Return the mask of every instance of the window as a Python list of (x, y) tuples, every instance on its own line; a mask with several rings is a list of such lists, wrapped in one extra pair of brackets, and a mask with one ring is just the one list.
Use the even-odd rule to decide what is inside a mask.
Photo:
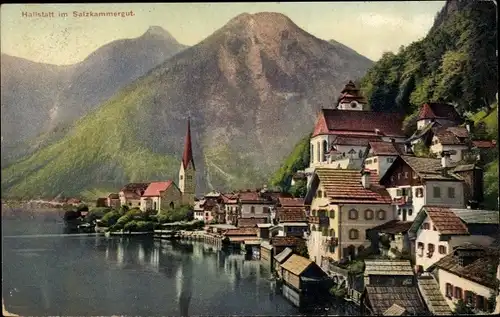
[(372, 163), (372, 161), (370, 160), (366, 160), (365, 163), (366, 164), (368, 165)]
[(386, 216), (386, 214), (385, 210), (379, 210), (377, 213), (377, 218), (380, 220), (385, 220)]
[(335, 210), (329, 210), (328, 214), (329, 212), (329, 218), (334, 218), (335, 216)]
[(317, 226), (313, 225), (312, 224), (311, 231), (316, 231), (316, 227)]
[(350, 240), (357, 240), (359, 237), (359, 231), (355, 229), (351, 229), (350, 231), (349, 229), (349, 236)]
[(449, 284), (451, 283), (446, 283), (446, 291), (445, 296), (450, 299), (453, 297), (453, 285)]
[(469, 305), (473, 306), (474, 304), (475, 294), (473, 292), (465, 290), (467, 291), (464, 292), (465, 302), (468, 306)]
[(402, 211), (402, 210), (398, 208), (398, 215), (401, 215)]
[(270, 208), (266, 206), (264, 207), (263, 208), (263, 213), (269, 213), (270, 212)]
[(350, 104), (351, 108), (356, 108), (357, 104), (356, 106), (356, 102), (351, 102)]
[(373, 161), (373, 163), (377, 163), (377, 158), (374, 158)]
[(335, 230), (333, 229), (329, 229), (329, 235), (330, 237), (334, 237), (335, 235)]
[(397, 175), (399, 180), (400, 178), (401, 180), (401, 173), (398, 173)]
[(372, 220), (374, 216), (374, 214), (372, 210), (368, 209), (364, 211), (365, 215), (365, 219), (368, 220)]
[(180, 180), (183, 180), (183, 175), (180, 175)]
[(480, 295), (476, 295), (475, 308), (481, 310), (485, 309), (485, 299), (484, 297)]
[(402, 192), (403, 194), (402, 189), (397, 189), (396, 192), (396, 196), (400, 197), (401, 195), (402, 197)]
[(428, 246), (428, 252), (427, 257), (431, 258), (435, 250), (435, 248), (434, 244), (429, 243)]
[(448, 198), (455, 198), (455, 188), (453, 187), (448, 187)]
[(435, 226), (433, 226), (433, 231), (437, 231), (437, 230)]
[(422, 228), (424, 230), (429, 230), (430, 228), (430, 224), (428, 223), (423, 223)]
[(253, 206), (251, 206), (250, 211), (252, 214), (255, 213), (255, 207)]
[(407, 179), (408, 179), (409, 175), (409, 173), (407, 172), (404, 173), (404, 178)]
[(363, 154), (362, 150), (359, 150), (358, 154), (359, 158), (363, 158)]
[(349, 216), (348, 214), (349, 219), (354, 220), (354, 219), (358, 219), (358, 211), (354, 209), (350, 209), (352, 210), (349, 210)]
[(387, 163), (393, 163), (394, 161), (394, 159), (392, 158), (388, 158), (386, 159)]
[(408, 210), (408, 216), (411, 216), (412, 214), (412, 210), (410, 207)]
[(317, 142), (316, 153), (317, 151), (316, 159), (319, 163), (321, 161), (320, 150), (321, 150), (320, 147), (320, 142)]
[(457, 299), (463, 299), (463, 292), (461, 288), (459, 287), (455, 287), (454, 290), (454, 297)]
[(132, 204), (133, 203), (129, 202), (129, 206), (132, 206)]
[(154, 205), (153, 209), (156, 210), (157, 210), (157, 202), (156, 201), (152, 204)]
[(314, 161), (314, 146), (312, 143), (310, 146), (310, 162), (313, 163)]
[(323, 152), (322, 161), (326, 161), (326, 154), (328, 151), (328, 143), (325, 139), (323, 142)]
[(424, 248), (424, 244), (422, 242), (418, 242), (417, 246), (418, 256), (421, 257), (423, 256)]
[(423, 188), (416, 188), (415, 192), (415, 196), (418, 197), (423, 197)]
[(433, 186), (433, 197), (436, 198), (441, 198), (441, 188), (437, 186)]
[(395, 177), (393, 176), (391, 176), (391, 182), (394, 182), (395, 181)]

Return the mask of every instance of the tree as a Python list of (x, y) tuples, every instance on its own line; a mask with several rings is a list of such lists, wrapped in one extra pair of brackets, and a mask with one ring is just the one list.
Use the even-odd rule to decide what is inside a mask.
[(471, 308), (461, 299), (460, 299), (456, 302), (455, 307), (455, 308), (453, 312), (454, 315), (474, 315), (472, 308)]
[(304, 243), (300, 243), (297, 247), (297, 254), (308, 259), (309, 259), (308, 249), (306, 244)]
[(78, 204), (77, 211), (82, 212), (88, 212), (89, 210), (88, 206), (85, 204), (80, 204), (79, 206)]
[(297, 180), (295, 184), (290, 187), (289, 193), (295, 197), (302, 198), (307, 194), (307, 184), (306, 180)]

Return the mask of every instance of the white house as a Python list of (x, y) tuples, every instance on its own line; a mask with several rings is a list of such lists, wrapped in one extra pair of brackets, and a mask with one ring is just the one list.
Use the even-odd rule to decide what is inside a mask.
[(457, 301), (461, 299), (468, 305), (474, 309), (476, 313), (481, 314), (494, 311), (488, 300), (491, 296), (496, 296), (498, 289), (495, 271), (490, 269), (499, 266), (500, 253), (498, 249), (483, 247), (468, 243), (457, 247), (448, 254), (433, 265), (429, 269), (439, 282), (440, 291), (445, 297), (446, 301), (452, 310), (454, 309)]
[(150, 183), (130, 183), (126, 185), (121, 189), (119, 193), (120, 205), (122, 206), (126, 206), (130, 208), (136, 208), (134, 207), (140, 208), (141, 204), (141, 197), (144, 193)]
[(465, 208), (465, 203), (464, 180), (460, 177), (451, 172), (449, 157), (446, 156), (441, 159), (437, 159), (404, 155), (400, 155), (389, 168), (380, 180), (380, 184), (386, 188), (393, 200), (393, 204), (397, 206), (398, 219), (402, 221), (413, 221), (418, 211), (425, 205), (448, 206), (452, 208)]
[(265, 217), (269, 219), (268, 221), (270, 222), (270, 218), (271, 208), (275, 206), (275, 200), (271, 196), (267, 195), (262, 191), (252, 191), (248, 190), (248, 191), (238, 193), (238, 199), (240, 210), (239, 209), (240, 214), (239, 217), (244, 218), (260, 218)]
[(422, 130), (427, 126), (432, 123), (436, 123), (440, 126), (447, 127), (451, 126), (455, 126), (461, 123), (461, 119), (460, 116), (453, 105), (444, 103), (429, 102), (421, 106), (417, 122), (417, 130)]
[(368, 145), (366, 152), (363, 159), (363, 167), (372, 171), (374, 171), (381, 177), (385, 174), (388, 169), (400, 154), (405, 154), (405, 147), (403, 143), (389, 142), (375, 141), (371, 141)]
[(443, 127), (445, 128), (440, 128), (435, 131), (431, 141), (431, 144), (429, 148), (430, 152), (436, 155), (440, 155), (444, 151), (450, 152), (450, 162), (458, 162), (465, 158), (466, 153), (469, 151), (469, 133), (465, 127)]

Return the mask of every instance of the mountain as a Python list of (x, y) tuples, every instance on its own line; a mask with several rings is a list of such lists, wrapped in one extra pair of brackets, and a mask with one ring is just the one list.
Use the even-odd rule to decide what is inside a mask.
[(474, 112), (493, 103), (497, 92), (498, 76), (497, 72), (498, 60), (496, 56), (497, 44), (496, 7), (491, 1), (477, 1), (479, 2), (449, 0), (437, 15), (434, 24), (426, 37), (403, 48), (397, 53), (385, 53), (382, 57), (367, 73), (361, 82), (362, 88), (373, 110), (397, 110), (415, 115), (419, 106), (425, 102), (438, 100), (455, 104), (461, 112)]
[(309, 131), (319, 109), (331, 107), (340, 90), (348, 80), (361, 77), (372, 63), (358, 54), (338, 48), (304, 31), (283, 14), (264, 12), (255, 14), (242, 14), (232, 19), (224, 26), (196, 45), (184, 50), (153, 69), (76, 123), (61, 140), (38, 151), (27, 159), (2, 170), (2, 192), (10, 196), (53, 196), (63, 192), (68, 195), (76, 195), (95, 188), (117, 188), (127, 182), (170, 178), (176, 180), (178, 171), (187, 117), (191, 118), (194, 155), (197, 169), (198, 192), (213, 188), (221, 190), (260, 186), (265, 183), (269, 175), (292, 149), (295, 143)]
[(105, 45), (94, 52), (81, 62), (73, 65), (59, 66), (37, 63), (2, 53), (1, 60), (2, 72), (1, 76), (2, 120), (2, 152), (6, 152), (7, 156), (2, 156), (2, 165), (15, 158), (26, 154), (63, 136), (73, 121), (84, 115), (112, 96), (119, 89), (130, 83), (171, 56), (186, 48), (179, 43), (166, 31), (160, 27), (152, 26), (141, 37), (114, 41)]

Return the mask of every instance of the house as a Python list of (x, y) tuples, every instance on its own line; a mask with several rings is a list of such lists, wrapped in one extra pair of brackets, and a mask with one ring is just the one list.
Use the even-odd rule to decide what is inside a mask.
[(366, 234), (372, 243), (371, 250), (381, 250), (383, 254), (395, 259), (405, 254), (411, 255), (412, 250), (411, 243), (408, 235), (408, 231), (413, 223), (414, 222), (406, 222), (398, 220), (391, 220), (391, 221), (367, 230)]
[(493, 238), (495, 235), (499, 233), (499, 212), (495, 210), (483, 210), (461, 209), (450, 209), (455, 215), (459, 217), (462, 222), (466, 225), (468, 230), (471, 235), (490, 236)]
[(424, 273), (417, 278), (418, 288), (423, 299), (429, 311), (433, 315), (439, 315), (448, 316), (453, 314), (443, 295), (440, 290), (439, 285), (435, 278), (429, 273)]
[(130, 183), (126, 185), (121, 189), (119, 193), (120, 203), (121, 206), (128, 206), (130, 209), (135, 207), (140, 208), (141, 204), (141, 196), (143, 195), (150, 183), (148, 182), (146, 183)]
[(458, 113), (453, 105), (445, 103), (435, 102), (429, 102), (422, 105), (419, 112), (418, 116), (417, 125), (417, 130), (421, 130), (428, 126), (432, 124), (436, 124), (436, 126), (445, 127), (456, 126), (462, 123), (462, 119)]
[(373, 171), (380, 176), (380, 177), (384, 175), (387, 170), (392, 164), (395, 160), (400, 154), (405, 154), (405, 147), (403, 143), (389, 142), (373, 141), (369, 142), (364, 155), (363, 156), (363, 162), (362, 167), (369, 170)]
[(272, 269), (273, 259), (273, 246), (267, 241), (262, 241), (260, 245), (260, 259), (267, 267)]
[(477, 208), (481, 205), (484, 200), (483, 191), (484, 193), (483, 169), (475, 164), (462, 164), (456, 166), (451, 169), (451, 173), (452, 173), (457, 177), (463, 180), (464, 192), (464, 200), (465, 204), (473, 209)]
[(365, 286), (393, 287), (408, 286), (416, 286), (416, 280), (410, 261), (406, 260), (365, 260), (364, 281)]
[(463, 208), (465, 205), (464, 183), (463, 179), (450, 171), (449, 155), (445, 152), (442, 159), (429, 158), (406, 155), (399, 155), (380, 180), (380, 184), (385, 187), (390, 195), (397, 210), (397, 219), (404, 221), (414, 221), (417, 212), (421, 209), (423, 205), (436, 205), (449, 206), (452, 208)]
[(276, 207), (276, 219), (278, 230), (278, 236), (294, 236), (303, 237), (304, 233), (308, 231), (307, 219), (304, 207), (300, 206), (301, 207)]
[(204, 200), (198, 200), (200, 201), (196, 201), (194, 206), (193, 215), (194, 219), (200, 221), (205, 221), (205, 214), (204, 209), (202, 206), (204, 202)]
[(461, 299), (468, 305), (474, 308), (475, 311), (482, 314), (494, 311), (487, 299), (497, 295), (498, 289), (495, 269), (499, 264), (500, 253), (498, 249), (479, 246), (467, 243), (456, 248), (429, 268), (429, 269), (439, 282), (441, 293), (445, 295), (445, 299), (451, 309), (454, 310), (456, 302)]
[(385, 189), (378, 186), (376, 174), (372, 177), (369, 171), (364, 171), (344, 169), (317, 168), (312, 179), (310, 187), (305, 198), (305, 205), (310, 206), (311, 212), (309, 219), (310, 233), (308, 237), (308, 248), (310, 257), (320, 266), (324, 258), (331, 258), (336, 261), (343, 259), (353, 258), (361, 251), (371, 245), (366, 235), (366, 230), (395, 219), (395, 212), (389, 195)]
[(271, 209), (275, 204), (275, 200), (271, 196), (266, 194), (265, 190), (256, 190), (254, 191), (249, 190), (238, 193), (239, 213), (239, 218), (268, 218), (267, 222), (270, 222), (270, 217)]
[(107, 200), (106, 205), (111, 208), (115, 209), (119, 209), (121, 205), (120, 204), (120, 199), (119, 194), (115, 193), (111, 193), (107, 196)]
[(240, 213), (239, 208), (237, 195), (230, 193), (225, 193), (227, 194), (222, 194), (223, 203), (225, 212), (225, 223), (230, 224), (236, 224)]
[(304, 200), (303, 198), (287, 197), (278, 197), (278, 203), (277, 201), (276, 207), (291, 207), (293, 208), (298, 207), (296, 208), (302, 207), (303, 209), (304, 205)]
[(292, 249), (287, 247), (282, 251), (274, 256), (273, 260), (274, 266), (275, 271), (278, 276), (278, 277), (282, 278), (282, 274), (281, 265), (285, 262), (293, 255), (293, 251)]
[(464, 127), (457, 127), (441, 127), (436, 129), (431, 140), (431, 144), (429, 148), (430, 152), (439, 155), (442, 151), (447, 151), (451, 154), (450, 159), (453, 162), (458, 162), (464, 159), (469, 151), (470, 153), (470, 136), (468, 130)]
[(162, 182), (151, 182), (141, 196), (141, 202), (140, 209), (144, 212), (148, 210), (154, 211), (158, 213), (162, 211), (175, 208), (175, 207), (180, 205), (182, 201), (182, 196), (181, 192), (172, 180)]
[(107, 198), (105, 197), (99, 197), (101, 198), (97, 198), (96, 202), (96, 206), (97, 208), (102, 207), (107, 207)]
[(269, 240), (271, 235), (270, 234), (270, 229), (272, 226), (272, 224), (268, 223), (259, 223), (256, 225), (258, 229), (258, 233), (257, 236), (261, 239)]
[(325, 294), (328, 294), (329, 286), (331, 286), (325, 272), (313, 262), (308, 259), (295, 254), (292, 254), (285, 262), (280, 265), (283, 284), (283, 296), (292, 302), (295, 306), (299, 307), (306, 306), (315, 302), (319, 299), (325, 297)]
[(234, 229), (230, 229), (226, 230), (223, 234), (228, 240), (229, 243), (232, 244), (240, 245), (242, 243), (246, 240), (257, 240), (257, 228), (238, 228)]
[[(377, 113), (365, 110), (353, 111), (347, 111), (339, 109), (321, 109), (310, 140), (310, 163), (308, 171), (312, 172), (315, 167), (331, 167), (336, 168), (339, 160), (348, 159), (361, 162), (364, 154), (369, 142), (374, 141), (380, 141), (391, 142), (392, 138), (399, 142), (403, 142), (405, 138), (401, 129), (403, 118), (400, 114), (388, 113)], [(330, 154), (331, 160), (327, 161), (327, 153), (333, 150)]]

